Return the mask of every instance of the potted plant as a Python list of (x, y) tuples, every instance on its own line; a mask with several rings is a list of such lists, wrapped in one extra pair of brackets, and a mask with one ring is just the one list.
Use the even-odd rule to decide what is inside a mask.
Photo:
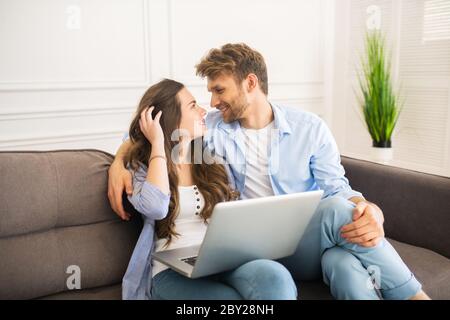
[(391, 76), (391, 64), (390, 57), (386, 54), (384, 38), (379, 30), (366, 32), (365, 45), (365, 57), (361, 59), (362, 69), (362, 75), (359, 76), (359, 83), (362, 94), (359, 97), (359, 102), (364, 118), (366, 125), (373, 142), (372, 147), (374, 160), (386, 163), (392, 159), (393, 155), (392, 143), (391, 138), (401, 110), (398, 96), (394, 91)]

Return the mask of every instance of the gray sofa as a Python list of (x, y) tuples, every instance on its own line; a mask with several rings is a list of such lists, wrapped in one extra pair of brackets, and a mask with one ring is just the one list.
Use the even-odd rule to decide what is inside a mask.
[[(130, 222), (122, 222), (111, 209), (107, 197), (107, 171), (113, 159), (112, 155), (96, 150), (60, 150), (44, 152), (0, 152), (0, 299), (121, 299), (121, 281), (141, 228), (141, 220), (137, 217)], [(353, 188), (362, 192), (384, 210), (386, 235), (402, 257), (422, 283), (427, 293), (434, 299), (450, 299), (450, 179), (376, 164), (343, 157), (342, 161)], [(332, 299), (327, 286), (318, 281), (299, 283), (299, 294), (302, 299)], [(77, 266), (81, 272), (81, 290), (68, 290), (67, 283), (74, 274), (70, 266)], [(133, 211), (130, 205), (126, 202), (127, 210)]]

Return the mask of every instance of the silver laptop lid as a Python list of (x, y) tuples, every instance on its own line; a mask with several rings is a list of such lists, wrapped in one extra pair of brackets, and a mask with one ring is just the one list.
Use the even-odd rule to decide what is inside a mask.
[(236, 268), (246, 262), (256, 259), (279, 259), (293, 254), (322, 197), (323, 190), (316, 191), (229, 202), (219, 203), (215, 207), (192, 274), (192, 278), (208, 275)]

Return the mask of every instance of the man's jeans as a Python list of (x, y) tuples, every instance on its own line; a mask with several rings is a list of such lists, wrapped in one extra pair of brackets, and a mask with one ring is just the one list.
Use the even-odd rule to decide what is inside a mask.
[[(352, 216), (355, 205), (346, 199), (338, 197), (330, 197), (322, 200), (301, 241), (294, 255), (283, 259), (279, 260), (291, 273), (295, 280), (317, 280), (322, 276), (325, 283), (329, 285), (333, 296), (337, 299), (389, 299), (401, 300), (410, 298), (418, 293), (421, 289), (421, 285), (414, 276), (388, 241), (384, 239), (375, 247), (368, 248), (347, 242), (340, 234), (341, 227), (352, 222)], [(301, 287), (299, 287), (299, 297), (301, 300)]]

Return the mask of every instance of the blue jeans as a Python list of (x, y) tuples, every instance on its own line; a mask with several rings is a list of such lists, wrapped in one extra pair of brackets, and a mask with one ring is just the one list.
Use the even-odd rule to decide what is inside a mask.
[[(294, 255), (278, 261), (286, 266), (296, 280), (316, 280), (322, 277), (325, 283), (330, 286), (331, 293), (337, 299), (356, 299), (360, 300), (373, 299), (385, 299), (404, 300), (416, 295), (421, 289), (421, 285), (414, 276), (388, 241), (384, 239), (375, 247), (368, 248), (350, 243), (340, 236), (340, 227), (352, 222), (352, 213), (355, 206), (352, 202), (340, 197), (330, 197), (321, 201), (317, 211), (306, 230)], [(301, 299), (301, 287), (299, 294)]]
[(275, 261), (263, 259), (257, 259), (244, 264), (234, 270), (214, 275), (196, 279), (190, 279), (170, 269), (165, 270), (159, 273), (153, 278), (152, 293), (152, 299), (175, 300), (188, 300), (186, 299), (202, 300), (293, 300), (297, 299), (297, 289), (294, 281), (288, 270), (282, 265)]
[(349, 243), (340, 236), (340, 228), (344, 225), (352, 222), (352, 212), (355, 206), (351, 201), (338, 197), (331, 197), (321, 201), (294, 254), (277, 262), (269, 260), (256, 260), (245, 264), (235, 270), (216, 275), (198, 279), (189, 279), (171, 270), (167, 270), (157, 274), (153, 280), (152, 292), (153, 298), (160, 299), (268, 299), (296, 299), (297, 291), (293, 278), (299, 281), (310, 281), (322, 278), (330, 287), (332, 295), (338, 299), (408, 299), (421, 291), (421, 285), (403, 262), (393, 247), (384, 239), (375, 247), (367, 248)]

